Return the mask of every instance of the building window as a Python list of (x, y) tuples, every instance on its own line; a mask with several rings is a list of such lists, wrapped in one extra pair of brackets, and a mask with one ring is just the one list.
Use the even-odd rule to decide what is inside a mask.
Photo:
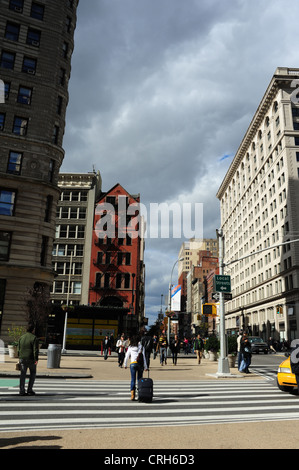
[(22, 13), (23, 10), (24, 0), (10, 0), (9, 7), (9, 9), (13, 10), (17, 12)]
[(46, 266), (47, 256), (47, 251), (49, 238), (45, 236), (42, 236), (41, 254), (40, 258), (40, 262), (41, 266)]
[(125, 274), (125, 278), (124, 287), (126, 288), (130, 288), (130, 274), (128, 273)]
[(8, 261), (9, 259), (10, 248), (11, 240), (11, 232), (0, 231), (0, 261)]
[(7, 82), (5, 82), (5, 100), (8, 100), (9, 99), (10, 89), (11, 84)]
[(48, 194), (46, 201), (45, 216), (44, 221), (46, 222), (50, 222), (51, 210), (52, 210), (53, 202), (53, 196), (49, 195)]
[(0, 64), (2, 68), (13, 70), (14, 68), (15, 59), (15, 55), (16, 54), (4, 51), (3, 51), (1, 55), (1, 62)]
[(22, 69), (22, 72), (34, 75), (36, 71), (37, 61), (36, 59), (27, 57), (24, 57)]
[(45, 9), (44, 5), (39, 4), (35, 2), (32, 3), (31, 12), (31, 17), (42, 21), (44, 17), (44, 9)]
[(56, 238), (78, 238), (83, 239), (85, 234), (85, 226), (81, 225), (61, 225), (59, 226), (58, 227), (58, 237)]
[(5, 33), (5, 38), (12, 41), (18, 41), (19, 37), (20, 27), (20, 25), (13, 23), (7, 22)]
[(119, 252), (117, 255), (117, 265), (123, 265), (123, 261), (125, 261), (125, 265), (130, 265), (131, 263), (131, 253), (125, 252)]
[(102, 275), (104, 274), (100, 273), (96, 273), (95, 286), (96, 288), (100, 288), (102, 283)]
[(60, 69), (59, 80), (59, 84), (63, 86), (65, 85), (66, 77), (66, 70), (63, 68)]
[(22, 136), (26, 136), (28, 128), (28, 118), (20, 117), (15, 117), (14, 120), (13, 129), (13, 133), (16, 135)]
[(5, 113), (0, 113), (0, 131), (3, 131), (5, 122)]
[(40, 44), (41, 32), (37, 30), (29, 28), (27, 34), (27, 44), (31, 45), (35, 47), (39, 47)]
[(110, 273), (105, 273), (104, 278), (104, 288), (109, 288), (110, 286)]
[(59, 126), (55, 125), (53, 130), (52, 143), (56, 145), (58, 144), (59, 134)]
[(58, 115), (61, 115), (62, 111), (63, 99), (61, 96), (58, 96), (57, 100), (57, 104), (56, 111)]
[(49, 182), (53, 182), (55, 169), (55, 161), (52, 159), (51, 158), (49, 165), (49, 171), (48, 175), (49, 179)]
[(65, 21), (65, 28), (67, 33), (70, 33), (71, 31), (71, 21), (72, 21), (70, 17), (68, 15)]
[(23, 104), (30, 105), (31, 103), (32, 90), (33, 89), (21, 86), (20, 85), (18, 93), (17, 102)]
[(81, 294), (81, 282), (76, 281), (72, 283), (73, 289), (73, 294)]
[(121, 273), (117, 273), (116, 278), (116, 288), (119, 289), (122, 287), (122, 275)]
[(66, 59), (68, 55), (69, 46), (67, 42), (64, 42), (63, 45), (62, 50), (62, 54), (63, 58), (65, 58)]
[(16, 192), (14, 191), (4, 189), (0, 189), (0, 215), (13, 216), (15, 207)]
[(21, 173), (21, 169), (23, 154), (19, 152), (10, 151), (9, 156), (7, 171), (7, 173), (18, 175), (22, 174)]

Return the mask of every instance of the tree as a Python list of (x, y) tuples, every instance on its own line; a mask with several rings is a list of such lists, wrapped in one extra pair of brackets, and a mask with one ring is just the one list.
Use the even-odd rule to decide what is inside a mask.
[(34, 326), (36, 336), (40, 337), (45, 335), (45, 330), (47, 323), (48, 316), (51, 311), (52, 307), (50, 300), (50, 290), (47, 284), (37, 282), (32, 289), (28, 289), (26, 299), (25, 298), (26, 319), (29, 324)]

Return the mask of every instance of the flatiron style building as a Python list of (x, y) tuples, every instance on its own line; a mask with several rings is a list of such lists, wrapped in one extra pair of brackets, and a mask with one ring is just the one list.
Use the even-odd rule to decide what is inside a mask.
[(74, 32), (76, 25), (77, 0), (0, 0), (0, 79), (5, 88), (5, 102), (0, 103), (0, 297), (0, 338), (6, 339), (7, 330), (12, 324), (25, 325), (24, 300), (27, 290), (41, 284), (50, 289), (53, 279), (52, 260), (51, 255), (55, 230), (56, 205), (59, 198), (58, 179), (59, 170), (65, 154), (62, 146), (65, 124), (65, 115), (68, 102), (68, 83), (71, 71), (71, 58), (74, 47)]

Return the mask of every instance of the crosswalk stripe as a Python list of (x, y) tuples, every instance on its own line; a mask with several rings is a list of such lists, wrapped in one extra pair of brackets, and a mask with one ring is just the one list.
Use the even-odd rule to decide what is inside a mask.
[(30, 397), (18, 397), (18, 387), (2, 388), (0, 394), (0, 432), (23, 430), (105, 428), (147, 426), (158, 426), (157, 421), (167, 426), (230, 422), (299, 419), (299, 413), (295, 407), (297, 397), (280, 392), (277, 387), (265, 380), (251, 380), (247, 379), (212, 381), (214, 380), (182, 382), (158, 381), (154, 384), (154, 399), (151, 405), (130, 401), (128, 381), (85, 381), (56, 379), (58, 380), (37, 379), (35, 385), (36, 396)]

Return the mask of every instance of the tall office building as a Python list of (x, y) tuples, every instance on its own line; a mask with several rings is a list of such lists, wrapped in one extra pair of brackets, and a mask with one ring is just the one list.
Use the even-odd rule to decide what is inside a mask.
[(52, 253), (53, 269), (55, 273), (55, 278), (52, 286), (51, 295), (52, 302), (59, 305), (64, 304), (75, 305), (88, 305), (89, 301), (89, 277), (91, 266), (92, 235), (93, 229), (95, 205), (101, 193), (101, 185), (102, 183), (100, 173), (93, 172), (84, 174), (78, 173), (60, 173), (59, 178), (58, 185), (61, 191), (60, 197), (57, 205), (56, 220), (56, 233)]
[(299, 238), (299, 106), (296, 94), (296, 82), (299, 78), (299, 69), (278, 68), (275, 73), (261, 101), (217, 194), (221, 204), (221, 224), (224, 236), (224, 262), (229, 265), (224, 272), (231, 276), (233, 300), (226, 302), (226, 330), (233, 332), (242, 327), (246, 328), (250, 334), (262, 336), (266, 340), (271, 336), (278, 340), (298, 338), (299, 304), (299, 243), (287, 243)]
[(0, 337), (6, 339), (7, 328), (14, 324), (25, 324), (24, 311), (24, 300), (27, 290), (41, 284), (48, 288), (52, 284), (53, 276), (51, 252), (55, 231), (55, 221), (56, 205), (60, 192), (57, 185), (59, 169), (64, 157), (62, 145), (65, 123), (65, 116), (68, 99), (68, 85), (71, 69), (71, 58), (74, 46), (74, 35), (78, 0), (2, 0), (0, 4), (0, 33), (1, 37), (0, 62), (0, 78), (5, 84), (5, 103), (0, 105), (0, 135), (1, 141), (0, 154)]

